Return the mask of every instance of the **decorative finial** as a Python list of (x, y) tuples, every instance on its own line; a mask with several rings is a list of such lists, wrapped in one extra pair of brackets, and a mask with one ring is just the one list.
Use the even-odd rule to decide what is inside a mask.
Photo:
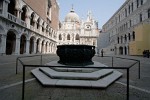
[(74, 12), (73, 5), (72, 3), (72, 7), (70, 12)]

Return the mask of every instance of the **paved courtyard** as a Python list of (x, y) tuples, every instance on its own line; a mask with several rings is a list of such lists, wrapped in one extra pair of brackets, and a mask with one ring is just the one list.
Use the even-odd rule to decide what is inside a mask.
[[(126, 100), (126, 71), (124, 70), (118, 70), (123, 73), (123, 76), (118, 80), (107, 88), (106, 89), (94, 88), (88, 88), (60, 87), (43, 87), (33, 76), (30, 72), (31, 69), (34, 69), (32, 68), (27, 68), (26, 71), (26, 77), (25, 96), (25, 100)], [(17, 56), (0, 56), (0, 100), (21, 100), (22, 92), (22, 68), (21, 64), (19, 64), (18, 73), (16, 76), (15, 72), (16, 60)], [(146, 58), (134, 56), (121, 56), (119, 57), (131, 58), (136, 59), (141, 61), (141, 79), (138, 79), (138, 64), (134, 65), (130, 70), (130, 100), (150, 100), (150, 58)], [(124, 60), (114, 58), (114, 66), (128, 66), (135, 62), (132, 61)], [(41, 57), (37, 56), (35, 57), (21, 59), (26, 63), (24, 64), (40, 64), (40, 58)], [(43, 58), (42, 63), (44, 64), (51, 61), (58, 60), (59, 58), (55, 55), (43, 55)], [(103, 63), (109, 66), (111, 66), (111, 58), (103, 58), (96, 56), (92, 60), (97, 61)]]

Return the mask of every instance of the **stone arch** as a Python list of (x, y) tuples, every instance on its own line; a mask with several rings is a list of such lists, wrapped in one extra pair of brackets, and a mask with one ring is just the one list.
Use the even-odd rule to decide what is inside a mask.
[(41, 44), (41, 53), (44, 53), (45, 51), (45, 40), (43, 40)]
[(67, 35), (67, 40), (70, 40), (70, 34)]
[(45, 45), (45, 52), (48, 53), (48, 40)]
[(127, 55), (127, 47), (125, 45), (124, 50), (125, 55)]
[(24, 54), (26, 51), (26, 43), (27, 39), (25, 34), (22, 34), (20, 38), (20, 54)]
[(40, 18), (38, 18), (37, 21), (37, 29), (39, 29), (40, 25)]
[(119, 47), (119, 54), (122, 55), (123, 55), (123, 47)]
[(35, 13), (33, 12), (32, 11), (30, 21), (30, 25), (34, 26), (35, 22), (34, 18), (35, 20)]
[(53, 43), (51, 43), (51, 53), (53, 53)]
[(76, 34), (76, 35), (75, 39), (78, 40), (79, 40), (79, 34)]
[(30, 54), (34, 53), (34, 47), (35, 43), (34, 45), (35, 39), (35, 37), (33, 35), (30, 39), (30, 41), (29, 52)]
[(10, 3), (8, 5), (8, 12), (11, 14), (16, 16), (15, 10), (16, 0), (10, 0)]
[(46, 25), (46, 35), (49, 36), (49, 32), (48, 34), (49, 30), (49, 25)]
[(51, 53), (51, 42), (49, 42), (49, 53)]
[(63, 35), (59, 34), (59, 40), (62, 40), (62, 36)]
[(38, 38), (36, 42), (36, 53), (39, 53), (40, 51), (40, 38)]
[(42, 31), (43, 33), (45, 29), (44, 25), (45, 27), (45, 22), (43, 22), (42, 25)]
[(16, 41), (16, 36), (15, 32), (11, 31), (9, 31), (7, 32), (6, 45), (6, 55), (11, 55), (14, 51), (15, 53)]
[(27, 12), (28, 10), (26, 5), (25, 4), (22, 8), (23, 13), (22, 11), (21, 16), (21, 20), (25, 21), (26, 20)]

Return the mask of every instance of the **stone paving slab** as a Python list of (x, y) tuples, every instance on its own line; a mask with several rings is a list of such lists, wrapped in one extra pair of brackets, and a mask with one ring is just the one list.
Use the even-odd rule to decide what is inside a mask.
[[(25, 90), (25, 100), (126, 100), (126, 70), (118, 70), (125, 74), (118, 81), (125, 84), (125, 85), (118, 83), (111, 84), (107, 89), (103, 89), (93, 88), (95, 89), (90, 88), (64, 87), (44, 87), (36, 80), (26, 83)], [(138, 65), (132, 66), (134, 67), (130, 69), (130, 85), (131, 85), (137, 88), (134, 88), (130, 87), (130, 92), (129, 90), (130, 95), (130, 99), (128, 100), (150, 100), (150, 93), (145, 91), (150, 91), (150, 63), (150, 58), (146, 58), (138, 56), (119, 56), (122, 57), (136, 59), (141, 61), (141, 79), (138, 79)], [(13, 84), (22, 81), (22, 66), (19, 66), (19, 74), (15, 76), (15, 62), (16, 56), (14, 55), (10, 55), (12, 56), (1, 56), (0, 59), (0, 69), (1, 67), (0, 74), (0, 87), (4, 87), (4, 86)], [(22, 85), (21, 84), (19, 85), (13, 86), (6, 89), (0, 90), (0, 100), (21, 100)], [(111, 66), (111, 58), (105, 58), (94, 56), (93, 60), (100, 62), (109, 66)], [(114, 59), (114, 66), (127, 66), (131, 64), (133, 63), (126, 60)], [(55, 55), (45, 55), (44, 57), (43, 64), (54, 60), (58, 61), (58, 57)], [(39, 62), (39, 59), (32, 58), (28, 58), (28, 61), (32, 63), (33, 64)], [(30, 73), (26, 73), (26, 75), (30, 75)], [(144, 91), (141, 91), (141, 89), (144, 90)], [(25, 78), (28, 79), (28, 77)]]

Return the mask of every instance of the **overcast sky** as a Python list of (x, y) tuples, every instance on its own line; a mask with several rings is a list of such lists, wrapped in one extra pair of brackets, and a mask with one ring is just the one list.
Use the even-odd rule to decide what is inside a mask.
[(94, 17), (99, 23), (99, 28), (102, 28), (102, 24), (103, 26), (110, 18), (121, 6), (126, 0), (57, 0), (59, 4), (60, 10), (60, 21), (64, 21), (65, 16), (68, 14), (72, 7), (72, 5), (73, 5), (75, 12), (79, 15), (80, 19), (82, 18), (86, 19), (87, 15), (87, 13), (90, 9), (91, 10)]

